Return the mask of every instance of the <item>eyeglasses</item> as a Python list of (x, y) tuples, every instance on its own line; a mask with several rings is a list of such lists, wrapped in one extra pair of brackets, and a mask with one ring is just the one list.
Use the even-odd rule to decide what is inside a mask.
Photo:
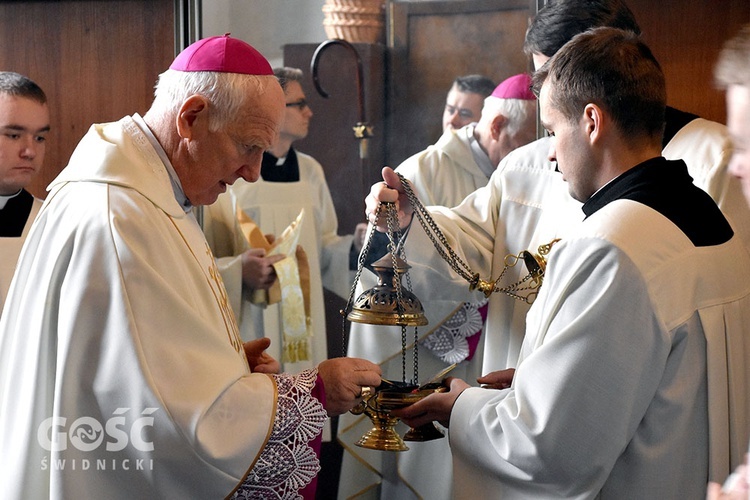
[(302, 99), (294, 102), (286, 103), (286, 107), (296, 107), (301, 111), (305, 109), (308, 105), (307, 101), (304, 99)]

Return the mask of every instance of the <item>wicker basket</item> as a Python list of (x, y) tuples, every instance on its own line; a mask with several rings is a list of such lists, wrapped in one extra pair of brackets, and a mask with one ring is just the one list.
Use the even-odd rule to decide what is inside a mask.
[(382, 41), (384, 30), (384, 0), (328, 0), (322, 8), (324, 15), (323, 26), (328, 37), (342, 39), (352, 43), (377, 43)]
[(326, 0), (326, 4), (331, 6), (344, 7), (367, 8), (373, 8), (381, 10), (383, 9), (385, 4), (385, 0)]

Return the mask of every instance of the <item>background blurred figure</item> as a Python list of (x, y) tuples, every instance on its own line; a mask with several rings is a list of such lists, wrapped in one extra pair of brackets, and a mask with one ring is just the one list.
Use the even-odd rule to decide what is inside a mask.
[(446, 97), (446, 102), (443, 114), (443, 131), (450, 129), (458, 129), (468, 124), (477, 122), (480, 116), (484, 99), (495, 89), (495, 83), (487, 76), (473, 74), (456, 77)]
[(720, 56), (716, 69), (716, 80), (721, 87), (726, 89), (728, 127), (734, 144), (734, 152), (730, 165), (730, 173), (740, 179), (746, 200), (750, 205), (750, 25), (746, 25), (734, 38), (727, 42)]
[(47, 136), (50, 128), (49, 112), (46, 95), (41, 88), (25, 76), (12, 72), (0, 72), (0, 315), (11, 282), (20, 251), (31, 226), (42, 204), (41, 200), (35, 198), (25, 189), (40, 169), (44, 160)]
[[(730, 174), (740, 179), (747, 202), (750, 206), (750, 25), (746, 25), (739, 33), (725, 44), (715, 69), (715, 78), (719, 87), (726, 89), (727, 122), (734, 146), (734, 153), (729, 166)], [(708, 485), (707, 500), (747, 500), (750, 492), (748, 481), (747, 457), (745, 463), (737, 468), (725, 483), (723, 489), (721, 484), (713, 482)], [(750, 425), (748, 421), (744, 425)]]
[[(530, 89), (532, 79), (526, 74), (519, 74), (505, 80), (485, 99), (478, 122), (456, 129), (448, 128), (437, 143), (404, 161), (396, 170), (411, 182), (415, 193), (424, 205), (457, 206), (467, 195), (486, 184), (500, 162), (511, 150), (534, 140), (536, 132), (536, 99)], [(362, 466), (363, 460), (386, 477), (380, 491), (380, 498), (403, 498), (416, 492), (418, 496), (437, 500), (451, 497), (452, 464), (447, 439), (424, 443), (410, 443), (410, 451), (398, 453), (369, 452), (353, 445), (370, 424), (367, 418), (348, 415), (340, 416), (339, 439), (347, 443), (340, 484), (340, 496), (350, 496), (376, 480), (372, 470)], [(429, 377), (451, 364), (460, 363), (450, 374), (474, 380), (481, 375), (481, 356), (484, 320), (487, 312), (487, 299), (483, 297), (470, 302), (447, 300), (427, 300), (423, 304), (430, 325), (422, 329), (419, 356), (420, 377)], [(400, 362), (400, 328), (352, 323), (349, 344), (349, 355), (378, 362), (388, 378), (399, 379), (401, 367)], [(367, 262), (375, 261), (387, 252), (387, 235), (375, 231)], [(359, 286), (360, 292), (375, 285), (377, 281), (373, 272), (362, 272)], [(429, 296), (430, 290), (415, 286), (414, 291), (418, 297)], [(388, 461), (395, 461), (395, 467), (388, 467)], [(406, 359), (413, 357), (411, 349)]]

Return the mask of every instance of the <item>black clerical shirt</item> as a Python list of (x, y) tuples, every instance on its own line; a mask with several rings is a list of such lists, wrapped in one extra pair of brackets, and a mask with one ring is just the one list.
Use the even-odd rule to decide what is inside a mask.
[(8, 200), (4, 208), (0, 212), (0, 237), (19, 237), (21, 236), (33, 206), (33, 196), (24, 189), (19, 194)]
[(300, 179), (299, 167), (296, 153), (294, 149), (290, 148), (282, 164), (278, 164), (279, 158), (267, 152), (263, 152), (263, 157), (260, 174), (262, 179), (267, 182), (298, 182)]
[(696, 246), (710, 246), (724, 243), (730, 239), (734, 233), (729, 223), (711, 197), (704, 191), (693, 184), (693, 180), (688, 173), (686, 164), (682, 160), (670, 161), (660, 156), (646, 161), (627, 171), (603, 187), (584, 203), (582, 208), (587, 217), (614, 200), (621, 199), (629, 199), (643, 204), (657, 211), (674, 223), (691, 241)]

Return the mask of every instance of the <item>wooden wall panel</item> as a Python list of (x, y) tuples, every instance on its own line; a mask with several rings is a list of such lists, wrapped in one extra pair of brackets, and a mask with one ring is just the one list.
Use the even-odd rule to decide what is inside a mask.
[(53, 0), (49, 1), (0, 1), (0, 69), (15, 71), (29, 76), (43, 88), (48, 97), (51, 116), (51, 127), (43, 169), (29, 188), (35, 195), (42, 198), (46, 195), (45, 188), (66, 164), (75, 146), (92, 123), (116, 120), (127, 114), (146, 112), (152, 99), (154, 84), (159, 73), (168, 67), (175, 54), (174, 0)]
[(695, 113), (709, 119), (724, 123), (726, 115), (724, 97), (713, 85), (713, 68), (719, 51), (725, 41), (733, 36), (743, 24), (750, 22), (750, 2), (746, 0), (661, 0), (657, 2), (650, 0), (626, 0), (641, 26), (644, 37), (662, 66), (665, 73), (667, 83), (668, 103), (677, 108)]

